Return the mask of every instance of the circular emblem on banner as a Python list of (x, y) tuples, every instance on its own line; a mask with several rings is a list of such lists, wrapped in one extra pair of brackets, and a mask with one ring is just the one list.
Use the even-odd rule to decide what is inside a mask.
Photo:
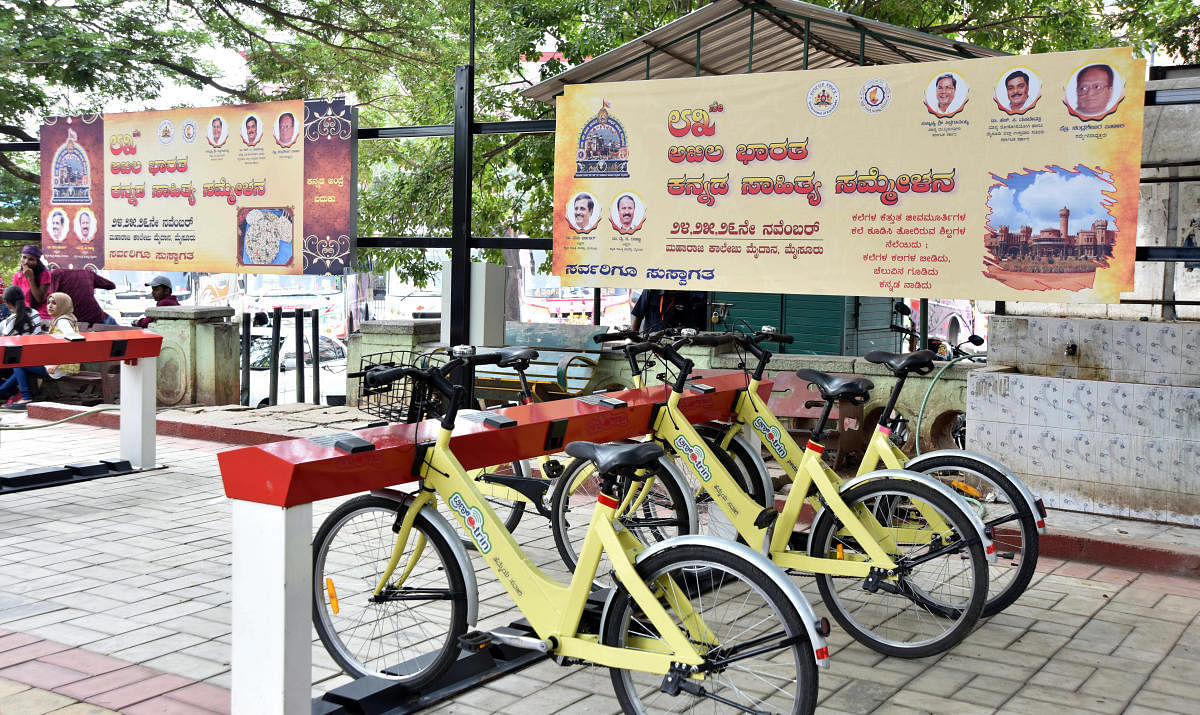
[(183, 123), (181, 131), (183, 140), (187, 143), (190, 144), (194, 142), (198, 135), (198, 125), (196, 121), (192, 119), (188, 119)]
[(827, 117), (837, 109), (840, 97), (839, 90), (833, 82), (826, 80), (821, 80), (813, 85), (807, 96), (808, 109), (817, 117)]
[(159, 124), (158, 131), (158, 138), (161, 144), (168, 145), (172, 143), (175, 133), (175, 129), (173, 123), (169, 120), (164, 120)]
[(865, 82), (859, 90), (859, 102), (862, 109), (869, 113), (876, 114), (882, 112), (889, 106), (892, 99), (892, 89), (885, 79), (874, 78)]

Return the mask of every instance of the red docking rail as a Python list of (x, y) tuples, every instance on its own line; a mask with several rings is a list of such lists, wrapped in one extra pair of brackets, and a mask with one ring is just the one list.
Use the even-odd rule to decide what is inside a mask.
[[(229, 450), (217, 455), (228, 498), (289, 508), (327, 498), (354, 494), (417, 480), (412, 464), (418, 443), (435, 440), (440, 426), (435, 419), (415, 424), (397, 424), (355, 431), (351, 434), (374, 444), (374, 449), (352, 453), (305, 438)], [(495, 412), (517, 421), (515, 426), (499, 427), (458, 418), (451, 440), (451, 449), (465, 468), (474, 469), (555, 453), (574, 441), (608, 442), (648, 434), (655, 405), (665, 402), (666, 389), (663, 385), (603, 394), (627, 402), (625, 407), (611, 407), (577, 398), (506, 408)], [(710, 392), (686, 391), (680, 402), (681, 411), (694, 423), (729, 418), (737, 392), (747, 386), (747, 378), (740, 370), (723, 375), (706, 375), (701, 383), (714, 389)], [(759, 391), (764, 400), (770, 398), (771, 382), (762, 382)]]
[(61, 337), (48, 335), (33, 335), (0, 337), (0, 367), (23, 367), (70, 363), (77, 363), (128, 360), (159, 356), (163, 336), (139, 329), (108, 331), (82, 333), (83, 341), (69, 341)]

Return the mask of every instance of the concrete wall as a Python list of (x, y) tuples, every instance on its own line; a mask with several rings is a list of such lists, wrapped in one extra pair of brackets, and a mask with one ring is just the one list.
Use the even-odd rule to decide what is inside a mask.
[[(992, 318), (991, 366), (971, 373), (968, 383), (968, 446), (1010, 466), (1052, 507), (1200, 526), (1200, 385), (1200, 323), (1170, 323), (1005, 316)], [(1066, 355), (1066, 345), (1078, 345), (1077, 355)]]

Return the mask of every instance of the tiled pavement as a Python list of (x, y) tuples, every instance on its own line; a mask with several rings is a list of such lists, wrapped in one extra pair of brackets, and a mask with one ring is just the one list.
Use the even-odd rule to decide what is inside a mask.
[[(224, 445), (172, 437), (158, 438), (159, 459), (167, 469), (0, 497), (0, 713), (188, 713), (229, 711), (229, 509), (221, 488), (215, 455)], [(915, 661), (885, 658), (851, 641), (836, 629), (831, 637), (832, 667), (821, 675), (821, 712), (1043, 712), (1047, 710), (1109, 712), (1196, 712), (1200, 695), (1200, 580), (1044, 559), (1035, 583), (1016, 605), (981, 626), (951, 654)], [(607, 673), (595, 668), (562, 668), (546, 661), (437, 707), (437, 712), (580, 713), (616, 711)], [(0, 432), (0, 457), (7, 472), (37, 464), (58, 464), (112, 456), (119, 450), (116, 431), (70, 424), (29, 432)], [(1147, 537), (1196, 543), (1196, 532), (1054, 514), (1051, 518), (1079, 530), (1134, 530)], [(527, 516), (518, 532), (536, 562), (553, 571), (558, 561), (541, 519)], [(484, 625), (501, 624), (513, 618), (507, 596), (489, 575), (479, 574)], [(317, 644), (313, 672), (314, 695), (346, 681)], [(806, 578), (801, 582), (820, 615), (819, 597)], [(313, 510), (318, 521), (333, 505), (324, 502)]]

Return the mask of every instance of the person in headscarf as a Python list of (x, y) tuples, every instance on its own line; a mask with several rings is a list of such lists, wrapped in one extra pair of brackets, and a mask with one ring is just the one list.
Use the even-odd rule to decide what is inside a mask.
[[(4, 405), (6, 409), (25, 410), (28, 404), (33, 401), (33, 396), (30, 376), (34, 375), (57, 380), (65, 376), (79, 373), (80, 366), (76, 363), (41, 366), (15, 367), (11, 376), (0, 385), (0, 398), (19, 394), (19, 398)], [(50, 334), (69, 339), (78, 335), (76, 330), (77, 322), (73, 312), (73, 304), (70, 297), (64, 293), (51, 293), (46, 301), (51, 318)]]
[(50, 319), (50, 314), (46, 305), (47, 298), (51, 291), (50, 287), (51, 279), (50, 272), (41, 261), (42, 253), (41, 247), (36, 244), (27, 244), (22, 249), (18, 270), (14, 274), (12, 284), (20, 287), (25, 296), (26, 304), (31, 308), (36, 309), (43, 319)]

